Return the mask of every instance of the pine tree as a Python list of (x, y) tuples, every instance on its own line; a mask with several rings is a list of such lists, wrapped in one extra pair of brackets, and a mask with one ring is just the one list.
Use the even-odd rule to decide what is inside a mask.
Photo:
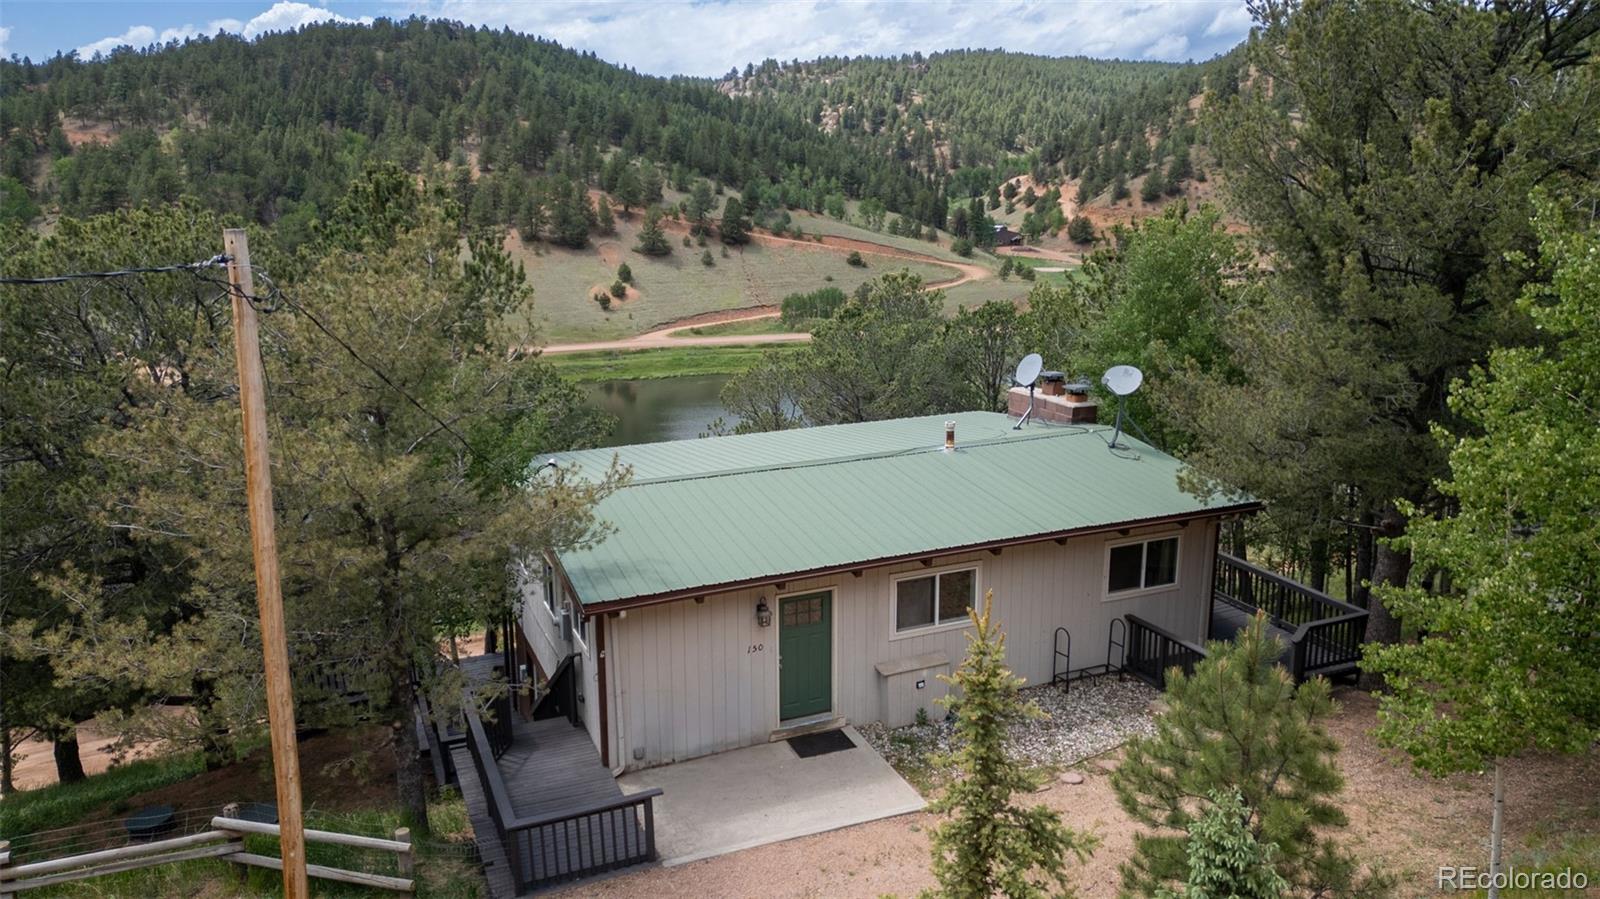
[(933, 873), (940, 887), (923, 895), (925, 899), (987, 899), (998, 894), (1009, 897), (1041, 897), (1051, 894), (1046, 885), (1051, 882), (1064, 891), (1068, 885), (1065, 866), (1070, 853), (1082, 861), (1094, 848), (1097, 838), (1068, 829), (1054, 810), (1039, 805), (1025, 806), (1014, 801), (1014, 795), (1029, 795), (1042, 783), (1040, 776), (1008, 757), (1006, 743), (1010, 726), (1041, 713), (1017, 694), (1022, 682), (1005, 664), (1005, 636), (992, 617), (993, 590), (986, 594), (981, 609), (968, 610), (974, 629), (968, 636), (967, 656), (953, 675), (941, 675), (954, 689), (947, 702), (955, 715), (956, 749), (948, 759), (960, 775), (928, 808), (932, 813), (949, 816), (932, 832)]
[(737, 197), (729, 196), (726, 201), (719, 227), (720, 237), (724, 244), (739, 245), (749, 242), (750, 225), (744, 205)]
[(639, 242), (634, 251), (649, 256), (664, 256), (672, 253), (672, 247), (660, 225), (661, 211), (656, 207), (651, 206), (646, 212), (644, 221), (639, 234)]
[(1135, 837), (1135, 856), (1120, 867), (1126, 889), (1147, 897), (1188, 877), (1185, 831), (1214, 810), (1213, 801), (1193, 798), (1237, 794), (1248, 817), (1251, 836), (1258, 843), (1278, 847), (1277, 870), (1290, 886), (1283, 896), (1381, 896), (1392, 887), (1382, 875), (1364, 876), (1355, 857), (1340, 848), (1329, 832), (1346, 826), (1347, 818), (1336, 802), (1344, 782), (1333, 761), (1337, 746), (1322, 724), (1335, 710), (1326, 680), (1317, 679), (1297, 687), (1278, 663), (1283, 647), (1268, 631), (1264, 617), (1258, 617), (1232, 642), (1213, 642), (1191, 676), (1175, 669), (1167, 674), (1166, 711), (1156, 721), (1156, 734), (1133, 739), (1111, 780), (1123, 810), (1149, 830)]
[(552, 191), (550, 211), (549, 239), (553, 243), (575, 249), (587, 247), (591, 227), (589, 207), (581, 185), (574, 183), (556, 185)]
[(707, 233), (710, 229), (710, 216), (715, 207), (709, 183), (702, 180), (696, 182), (689, 198), (687, 198), (684, 211), (691, 225), (691, 230), (698, 234)]
[(610, 204), (605, 195), (601, 194), (598, 199), (596, 205), (596, 230), (599, 234), (608, 235), (615, 233), (615, 227), (614, 218)]

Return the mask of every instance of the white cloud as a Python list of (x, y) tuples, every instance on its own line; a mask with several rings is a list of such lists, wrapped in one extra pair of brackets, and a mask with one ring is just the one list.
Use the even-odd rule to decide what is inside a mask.
[(182, 41), (195, 37), (210, 36), (223, 32), (238, 34), (250, 40), (265, 33), (291, 30), (323, 21), (368, 24), (374, 20), (369, 16), (353, 18), (340, 15), (328, 9), (303, 3), (281, 0), (247, 21), (231, 18), (212, 19), (204, 28), (191, 24), (165, 28), (157, 34), (153, 27), (146, 25), (133, 26), (121, 35), (104, 38), (78, 48), (77, 53), (81, 59), (90, 59), (97, 53), (107, 53), (119, 46), (143, 47), (155, 42)]
[[(986, 47), (1041, 54), (1172, 60), (1206, 58), (1229, 49), (1245, 37), (1251, 20), (1242, 0), (1060, 0), (1056, 3), (1019, 0), (673, 0), (393, 0), (397, 16), (413, 13), (538, 35), (647, 73), (713, 76), (769, 57), (784, 60), (834, 56), (882, 55)], [(349, 18), (319, 5), (281, 0), (254, 17), (166, 27), (158, 33), (161, 42), (227, 32), (250, 38), (324, 21), (370, 22), (372, 17)], [(153, 27), (139, 24), (121, 35), (86, 44), (77, 51), (83, 59), (123, 44), (143, 46), (159, 38)]]
[(239, 29), (245, 38), (254, 38), (264, 33), (291, 30), (307, 25), (325, 21), (368, 24), (374, 20), (370, 15), (353, 18), (343, 16), (321, 7), (316, 7), (300, 2), (277, 2), (266, 11), (252, 18)]
[(159, 42), (164, 44), (174, 40), (181, 42), (192, 38), (206, 36), (213, 36), (221, 32), (238, 33), (243, 29), (244, 23), (236, 19), (226, 18), (213, 21), (203, 28), (198, 28), (191, 24), (165, 29), (159, 34)]
[(1232, 36), (1236, 39), (1246, 33), (1252, 24), (1252, 18), (1248, 9), (1242, 5), (1221, 8), (1204, 32), (1204, 36)]
[(1169, 34), (1163, 36), (1151, 44), (1143, 51), (1142, 56), (1147, 59), (1157, 59), (1170, 60), (1183, 58), (1189, 44), (1188, 36), (1181, 34)]
[(785, 60), (830, 55), (891, 55), (973, 47), (1003, 48), (1041, 54), (1179, 60), (1210, 57), (1237, 44), (1246, 35), (1250, 21), (1242, 0), (1071, 0), (1049, 3), (999, 0), (983, 3), (931, 0), (917, 2), (824, 0), (552, 0), (538, 4), (509, 0), (406, 0), (408, 12), (536, 34), (652, 74), (721, 75), (736, 66), (770, 57)]
[(108, 53), (118, 47), (124, 46), (143, 47), (153, 42), (156, 36), (155, 29), (147, 25), (136, 25), (127, 29), (123, 34), (104, 38), (77, 48), (76, 52), (81, 59), (89, 59), (98, 54)]
[(10, 27), (0, 26), (0, 58), (5, 58), (9, 57), (8, 45), (12, 31)]

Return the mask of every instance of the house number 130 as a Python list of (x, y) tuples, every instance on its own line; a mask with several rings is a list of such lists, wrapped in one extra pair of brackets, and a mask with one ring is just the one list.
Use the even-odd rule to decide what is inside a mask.
[(750, 644), (747, 650), (747, 654), (750, 654), (764, 651), (764, 643), (757, 643), (755, 644)]

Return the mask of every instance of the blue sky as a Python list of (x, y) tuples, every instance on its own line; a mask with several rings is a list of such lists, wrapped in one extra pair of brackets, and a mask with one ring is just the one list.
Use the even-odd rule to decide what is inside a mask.
[(993, 0), (977, 3), (948, 0), (484, 0), (290, 0), (149, 2), (136, 0), (6, 0), (0, 7), (0, 56), (23, 55), (38, 59), (75, 49), (84, 57), (125, 43), (136, 46), (222, 31), (254, 36), (327, 19), (362, 21), (381, 16), (428, 15), (540, 35), (648, 73), (714, 76), (763, 58), (806, 59), (824, 55), (876, 55), (973, 47), (999, 47), (1032, 53), (1178, 61), (1208, 58), (1242, 41), (1250, 24), (1243, 0)]

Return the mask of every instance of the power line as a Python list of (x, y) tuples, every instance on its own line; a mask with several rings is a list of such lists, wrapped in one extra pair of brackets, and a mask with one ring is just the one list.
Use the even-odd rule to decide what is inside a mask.
[(266, 298), (247, 294), (230, 284), (225, 285), (231, 294), (236, 294), (259, 310), (270, 313), (280, 301), (294, 311), (302, 315), (320, 331), (340, 346), (354, 360), (369, 371), (462, 444), (469, 454), (476, 455), (476, 451), (468, 441), (450, 425), (395, 382), (377, 366), (364, 358), (342, 337), (326, 325), (304, 306), (283, 292), (263, 269), (252, 267), (253, 273), (271, 287)]
[(135, 267), (107, 271), (71, 273), (31, 278), (0, 277), (0, 285), (35, 286), (85, 281), (104, 282), (134, 276), (181, 272), (190, 274), (199, 280), (221, 286), (225, 296), (238, 296), (259, 312), (266, 314), (274, 312), (279, 301), (302, 315), (320, 331), (335, 342), (353, 359), (458, 441), (471, 455), (478, 455), (471, 444), (454, 428), (399, 385), (384, 371), (366, 359), (346, 340), (325, 324), (302, 304), (285, 294), (264, 269), (252, 266), (251, 271), (271, 288), (265, 297), (246, 293), (226, 280), (206, 276), (203, 272), (209, 269), (225, 267), (233, 260), (226, 254), (218, 254), (204, 261), (157, 266)]
[(72, 273), (32, 278), (6, 277), (0, 278), (0, 284), (9, 285), (43, 285), (65, 283), (83, 280), (94, 280), (101, 281), (139, 275), (179, 272), (195, 273), (206, 269), (224, 267), (230, 260), (226, 254), (219, 254), (206, 260), (195, 262), (160, 266), (129, 268), (106, 271)]

